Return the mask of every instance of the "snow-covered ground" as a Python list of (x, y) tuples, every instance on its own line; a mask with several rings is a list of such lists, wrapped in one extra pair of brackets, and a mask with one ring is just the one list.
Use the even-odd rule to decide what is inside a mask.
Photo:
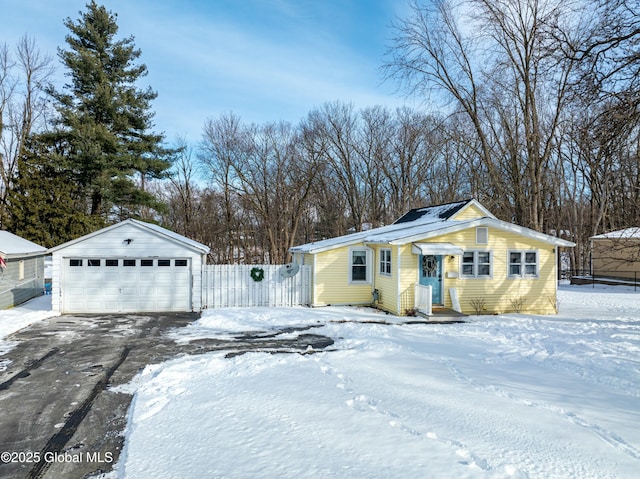
[[(33, 323), (58, 314), (51, 311), (51, 295), (46, 295), (37, 297), (19, 306), (10, 309), (0, 310), (0, 355), (7, 353), (15, 346), (15, 342), (5, 339), (9, 335), (28, 326)], [(0, 371), (5, 370), (8, 365), (7, 360), (0, 359)]]
[(223, 353), (183, 357), (144, 369), (124, 390), (136, 393), (128, 418), (125, 448), (112, 478), (297, 478), (301, 477), (374, 478), (638, 478), (640, 469), (640, 293), (624, 287), (565, 286), (561, 290), (559, 316), (506, 315), (470, 317), (467, 324), (433, 325), (389, 325), (341, 321), (389, 320), (393, 318), (364, 308), (229, 309), (208, 311), (198, 322), (173, 334), (177, 342), (206, 337), (229, 337), (234, 332), (306, 324), (322, 325), (310, 332), (329, 335), (337, 340), (332, 350), (307, 355), (251, 353), (225, 360)]
[[(624, 287), (562, 286), (559, 316), (508, 315), (470, 317), (466, 324), (436, 325), (386, 325), (353, 321), (402, 321), (372, 310), (351, 308), (229, 309), (208, 311), (197, 323), (172, 333), (175, 341), (183, 342), (205, 337), (231, 337), (235, 332), (267, 330), (288, 326), (311, 324), (319, 326), (308, 332), (328, 335), (337, 340), (331, 350), (307, 355), (251, 353), (225, 360), (223, 353), (181, 357), (160, 365), (149, 366), (129, 384), (120, 389), (136, 393), (129, 414), (125, 448), (115, 471), (105, 476), (111, 478), (265, 478), (312, 477), (365, 478), (636, 478), (640, 469), (640, 293)], [(51, 315), (50, 297), (42, 296), (14, 309), (0, 311), (0, 353), (14, 346), (5, 336)]]

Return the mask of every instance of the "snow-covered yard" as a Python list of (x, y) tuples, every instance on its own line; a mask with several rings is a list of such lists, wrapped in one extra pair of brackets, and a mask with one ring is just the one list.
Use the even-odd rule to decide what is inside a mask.
[[(310, 477), (365, 478), (636, 478), (640, 469), (640, 293), (623, 287), (564, 286), (561, 290), (559, 316), (506, 315), (470, 317), (466, 324), (434, 325), (391, 325), (351, 322), (399, 320), (371, 310), (351, 308), (225, 309), (208, 311), (197, 323), (172, 333), (177, 342), (206, 337), (231, 337), (235, 332), (307, 324), (320, 325), (308, 332), (330, 335), (337, 341), (331, 350), (306, 355), (251, 353), (228, 359), (221, 353), (182, 357), (159, 365), (149, 366), (129, 384), (118, 389), (136, 393), (129, 414), (123, 455), (109, 478), (276, 478)], [(50, 314), (44, 297), (12, 310), (0, 312), (0, 337)], [(0, 350), (12, 344), (0, 341)]]
[(253, 353), (226, 359), (220, 353), (180, 358), (161, 365), (148, 367), (127, 387), (136, 393), (130, 412), (125, 448), (114, 477), (198, 478), (313, 477), (363, 478), (637, 478), (640, 464), (640, 292), (618, 288), (566, 287), (560, 291), (560, 315), (553, 317), (518, 315), (471, 317), (466, 324), (438, 325), (384, 325), (333, 321), (391, 319), (372, 310), (347, 308), (220, 310), (208, 311), (198, 323), (175, 333), (176, 341), (188, 341), (199, 337), (228, 336), (233, 331), (320, 322), (323, 326), (312, 331), (336, 337), (335, 350), (306, 355)]
[[(9, 351), (14, 347), (15, 343), (5, 338), (15, 332), (30, 325), (31, 324), (46, 318), (59, 315), (51, 311), (51, 295), (44, 295), (33, 299), (19, 306), (5, 310), (0, 310), (0, 356)], [(7, 361), (0, 359), (0, 371), (6, 370), (7, 365)]]

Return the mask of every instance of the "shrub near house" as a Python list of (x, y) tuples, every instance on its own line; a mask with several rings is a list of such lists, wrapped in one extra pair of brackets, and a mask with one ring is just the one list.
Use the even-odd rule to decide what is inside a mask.
[(376, 292), (376, 306), (395, 314), (403, 315), (416, 307), (416, 285), (431, 286), (432, 305), (458, 309), (465, 313), (499, 313), (513, 311), (546, 314), (556, 314), (557, 264), (558, 247), (575, 247), (574, 243), (499, 220), (474, 199), (411, 210), (391, 225), (293, 247), (291, 251), (297, 262), (313, 265), (312, 304), (316, 306), (346, 304), (372, 304)]

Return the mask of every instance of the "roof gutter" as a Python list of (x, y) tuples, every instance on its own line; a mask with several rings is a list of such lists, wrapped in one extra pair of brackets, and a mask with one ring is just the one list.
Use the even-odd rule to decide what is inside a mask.
[(0, 253), (0, 254), (5, 260), (19, 259), (37, 257), (49, 255), (47, 250), (43, 250), (41, 251), (32, 252), (18, 253)]

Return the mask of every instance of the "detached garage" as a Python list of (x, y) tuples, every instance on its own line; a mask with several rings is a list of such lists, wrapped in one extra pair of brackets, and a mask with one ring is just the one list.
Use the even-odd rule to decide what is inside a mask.
[(156, 225), (132, 219), (124, 221), (50, 249), (53, 260), (52, 309), (64, 313), (108, 313), (190, 311), (199, 311), (202, 306), (202, 270), (209, 248), (204, 245)]

